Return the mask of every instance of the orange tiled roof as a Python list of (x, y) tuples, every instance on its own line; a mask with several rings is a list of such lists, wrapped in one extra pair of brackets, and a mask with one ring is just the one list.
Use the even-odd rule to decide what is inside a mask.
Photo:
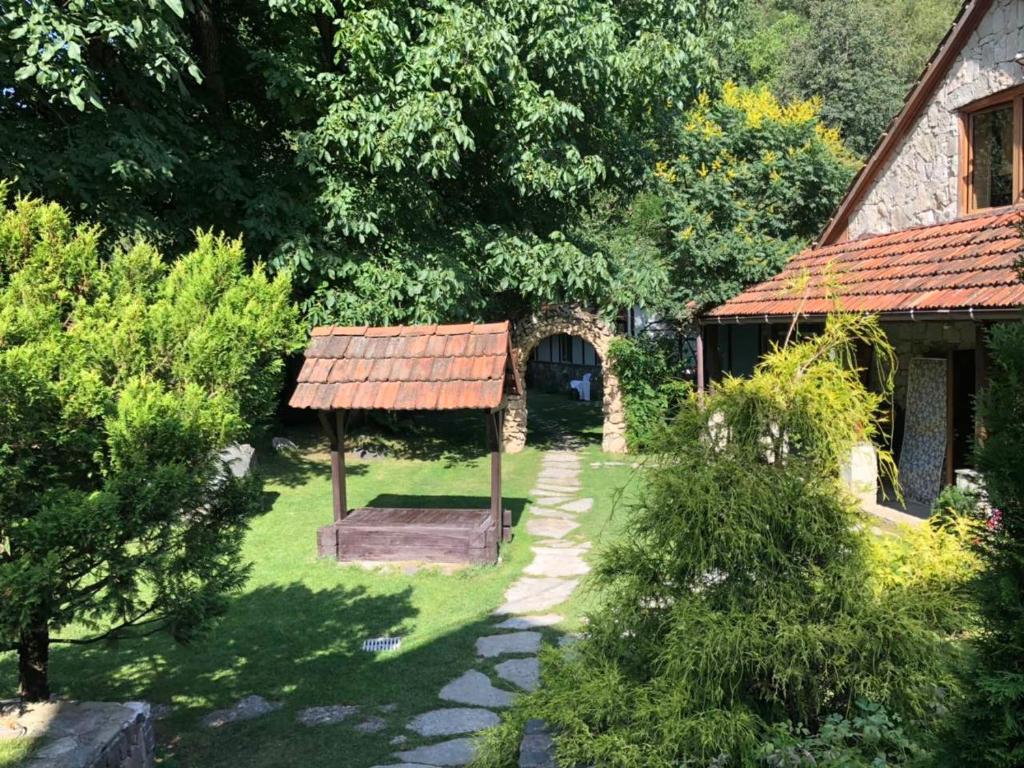
[[(806, 250), (794, 257), (780, 274), (745, 291), (707, 313), (708, 317), (731, 318), (766, 316), (822, 315), (838, 307), (848, 311), (879, 313), (940, 310), (1009, 309), (1024, 306), (1024, 282), (1014, 265), (1024, 251), (1024, 240), (1019, 229), (1023, 214), (1019, 209), (928, 226)], [(839, 298), (835, 301), (829, 298), (830, 292)], [(808, 284), (799, 285), (805, 275)]]
[(318, 327), (313, 329), (312, 336), (290, 405), (295, 408), (417, 410), (486, 409), (498, 407), (508, 387), (515, 391), (521, 391), (511, 356), (510, 324), (506, 323), (379, 327)]

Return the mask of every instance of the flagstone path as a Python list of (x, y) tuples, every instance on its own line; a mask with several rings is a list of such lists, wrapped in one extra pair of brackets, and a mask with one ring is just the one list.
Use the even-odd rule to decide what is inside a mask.
[(495, 615), (503, 618), (493, 625), (494, 633), (480, 637), (476, 643), (477, 658), (485, 662), (487, 673), (471, 668), (444, 686), (438, 695), (445, 705), (414, 717), (407, 726), (413, 733), (443, 740), (394, 753), (396, 763), (373, 768), (460, 766), (468, 764), (473, 758), (473, 734), (499, 722), (494, 711), (510, 705), (516, 692), (536, 690), (540, 675), (538, 657), (542, 636), (538, 629), (559, 623), (563, 617), (551, 611), (568, 599), (590, 567), (583, 557), (591, 546), (578, 531), (577, 517), (593, 508), (593, 499), (580, 498), (580, 456), (571, 450), (551, 450), (544, 454), (542, 469), (532, 493), (537, 502), (530, 509), (525, 530), (536, 540), (532, 548), (534, 558), (517, 581), (510, 585)]

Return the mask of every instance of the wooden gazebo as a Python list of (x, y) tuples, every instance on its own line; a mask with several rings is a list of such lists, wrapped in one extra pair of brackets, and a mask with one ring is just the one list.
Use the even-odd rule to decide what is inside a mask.
[[(522, 394), (522, 386), (513, 359), (509, 323), (381, 327), (314, 327), (290, 406), (316, 410), (330, 443), (334, 522), (318, 530), (318, 555), (344, 561), (495, 562), (500, 537), (507, 537), (510, 521), (502, 506), (501, 477), (502, 425), (507, 394)], [(483, 410), (491, 459), (490, 509), (359, 508), (349, 511), (346, 500), (345, 453), (346, 415), (353, 410), (419, 411), (452, 410)]]

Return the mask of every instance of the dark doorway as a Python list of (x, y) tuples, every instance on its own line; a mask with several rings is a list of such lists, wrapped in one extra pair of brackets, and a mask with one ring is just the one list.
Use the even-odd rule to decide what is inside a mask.
[(972, 466), (972, 452), (975, 430), (974, 404), (976, 392), (976, 383), (975, 350), (962, 350), (952, 353), (952, 406), (953, 470)]

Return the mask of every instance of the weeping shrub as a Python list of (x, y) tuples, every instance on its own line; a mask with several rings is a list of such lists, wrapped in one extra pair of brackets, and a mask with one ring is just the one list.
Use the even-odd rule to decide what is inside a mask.
[(771, 352), (749, 380), (728, 379), (702, 402), (690, 396), (658, 442), (626, 534), (602, 553), (595, 575), (605, 603), (590, 619), (587, 638), (566, 654), (551, 652), (544, 659), (544, 688), (522, 703), (507, 725), (490, 736), (477, 765), (513, 766), (515, 729), (527, 715), (545, 718), (557, 731), (558, 751), (564, 765), (647, 767), (766, 764), (780, 730), (820, 741), (825, 726), (857, 717), (866, 702), (883, 706), (893, 722), (923, 723), (934, 717), (954, 683), (958, 654), (947, 638), (969, 620), (959, 583), (971, 574), (971, 558), (955, 538), (928, 528), (900, 542), (875, 541), (853, 499), (838, 484), (838, 464), (852, 445), (881, 431), (880, 407), (889, 393), (866, 392), (855, 368), (853, 351), (858, 340), (874, 344), (883, 363), (892, 361), (892, 352), (874, 318), (836, 316), (821, 336)]

